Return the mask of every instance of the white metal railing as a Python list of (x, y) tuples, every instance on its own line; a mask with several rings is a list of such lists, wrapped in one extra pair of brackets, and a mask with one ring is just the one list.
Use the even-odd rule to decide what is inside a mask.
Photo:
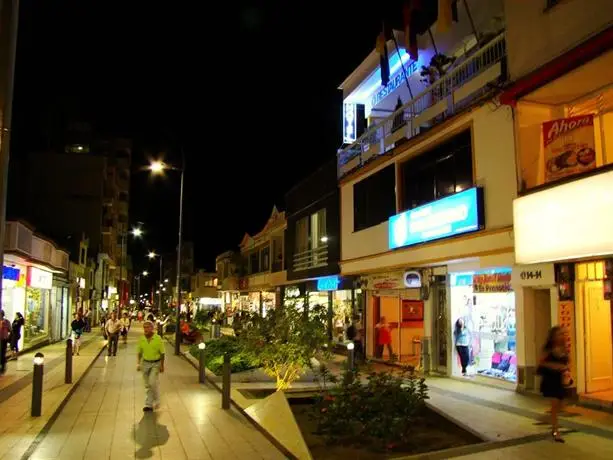
[(319, 267), (326, 266), (328, 262), (328, 245), (321, 245), (321, 246), (294, 254), (293, 261), (293, 265), (294, 271), (299, 271)]
[(489, 89), (491, 83), (505, 76), (502, 63), (506, 53), (505, 34), (501, 33), (444, 76), (378, 124), (370, 128), (352, 144), (339, 151), (337, 155), (338, 174), (339, 178), (360, 167), (370, 160), (393, 149), (397, 141), (403, 138), (408, 139), (418, 134), (421, 129), (429, 128), (470, 103)]

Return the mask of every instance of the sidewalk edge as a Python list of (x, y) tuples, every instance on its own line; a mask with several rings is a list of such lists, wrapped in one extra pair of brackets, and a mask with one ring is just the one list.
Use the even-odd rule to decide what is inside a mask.
[[(231, 397), (230, 399), (233, 407), (242, 415), (278, 450), (287, 458), (291, 460), (299, 460), (280, 443), (274, 437), (243, 410)], [(198, 371), (198, 364), (191, 360), (194, 359), (191, 355), (187, 356), (190, 353), (181, 351), (183, 352), (179, 355)], [(212, 380), (209, 376), (212, 372), (207, 369), (206, 381), (211, 384), (218, 392), (222, 393), (222, 387), (216, 382)], [(172, 343), (166, 337), (165, 339), (167, 342)], [(26, 458), (21, 460), (27, 460)]]
[(54, 412), (34, 439), (28, 448), (21, 457), (21, 460), (29, 460), (36, 450), (37, 448), (44, 439), (70, 399), (79, 386), (81, 382), (87, 375), (95, 363), (106, 348), (109, 343), (105, 343), (94, 357), (83, 373), (76, 382), (73, 383), (72, 386), (64, 398), (57, 407)]

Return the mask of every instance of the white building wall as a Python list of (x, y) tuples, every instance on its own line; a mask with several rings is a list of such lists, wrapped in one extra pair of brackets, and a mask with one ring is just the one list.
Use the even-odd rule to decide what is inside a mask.
[(511, 78), (516, 79), (538, 68), (544, 64), (576, 46), (588, 38), (605, 29), (613, 24), (613, 2), (609, 0), (564, 0), (550, 9), (545, 11), (546, 1), (542, 0), (521, 1), (515, 0), (504, 0), (507, 29), (508, 64)]
[[(361, 270), (374, 270), (384, 262), (376, 258), (359, 259), (375, 255), (386, 255), (385, 266), (402, 265), (405, 261), (434, 263), (474, 252), (476, 253), (513, 246), (511, 226), (513, 221), (512, 202), (517, 194), (515, 155), (512, 110), (506, 106), (497, 106), (492, 103), (488, 103), (463, 116), (418, 144), (358, 178), (341, 184), (341, 256), (343, 273), (355, 273)], [(403, 162), (411, 156), (435, 146), (452, 133), (468, 127), (472, 128), (473, 151), (475, 184), (484, 187), (486, 233), (480, 238), (474, 238), (467, 240), (444, 240), (412, 248), (409, 255), (403, 250), (388, 252), (388, 222), (357, 232), (353, 231), (354, 212), (353, 203), (353, 185), (391, 164)]]

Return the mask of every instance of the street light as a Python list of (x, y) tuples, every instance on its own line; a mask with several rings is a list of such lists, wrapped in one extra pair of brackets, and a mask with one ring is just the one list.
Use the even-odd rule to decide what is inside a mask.
[(132, 229), (132, 235), (136, 238), (141, 238), (143, 234), (143, 232), (142, 228), (138, 227), (136, 227)]
[(143, 271), (142, 274), (142, 276), (146, 276), (144, 277), (148, 276), (149, 272), (148, 274), (148, 271)]
[(175, 339), (175, 355), (180, 356), (181, 335), (180, 328), (181, 296), (181, 262), (182, 244), (183, 198), (185, 167), (185, 158), (182, 151), (182, 168), (173, 167), (159, 160), (151, 162), (148, 169), (154, 174), (163, 174), (165, 170), (180, 171), (180, 184), (179, 207), (178, 239), (177, 252), (177, 264), (176, 283), (177, 297), (176, 316)]

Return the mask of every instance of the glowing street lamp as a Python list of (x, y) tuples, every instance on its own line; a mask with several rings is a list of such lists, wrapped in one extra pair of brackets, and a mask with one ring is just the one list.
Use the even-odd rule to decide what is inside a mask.
[(146, 277), (147, 276), (149, 275), (149, 272), (145, 270), (145, 271), (142, 272), (142, 275)]
[(167, 167), (164, 162), (157, 160), (159, 161), (155, 161), (151, 162), (148, 169), (154, 174), (161, 174)]
[(134, 228), (133, 228), (131, 232), (134, 238), (141, 238), (143, 234), (143, 232), (142, 228), (138, 227)]

